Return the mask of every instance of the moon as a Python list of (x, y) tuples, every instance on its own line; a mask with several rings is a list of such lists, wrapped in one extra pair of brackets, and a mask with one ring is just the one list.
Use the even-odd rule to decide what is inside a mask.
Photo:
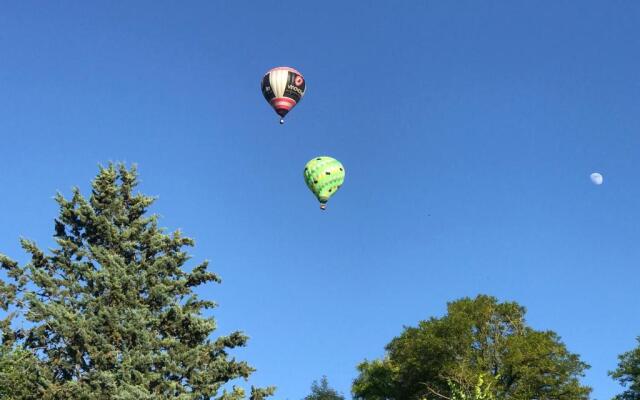
[(603, 182), (603, 176), (599, 173), (595, 172), (590, 175), (590, 177), (591, 181), (596, 185), (601, 185)]

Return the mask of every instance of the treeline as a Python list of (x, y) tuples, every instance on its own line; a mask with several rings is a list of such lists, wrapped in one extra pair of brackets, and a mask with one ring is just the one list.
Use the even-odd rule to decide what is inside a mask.
[[(195, 290), (202, 285), (221, 282), (219, 276), (209, 271), (206, 261), (186, 269), (193, 240), (176, 231), (169, 233), (158, 226), (157, 217), (146, 212), (155, 199), (135, 191), (138, 180), (136, 169), (117, 164), (102, 168), (92, 183), (92, 193), (87, 199), (75, 188), (70, 199), (58, 194), (59, 215), (54, 222), (55, 248), (45, 251), (25, 238), (20, 243), (31, 259), (24, 266), (0, 253), (0, 306), (4, 312), (0, 321), (0, 399), (26, 400), (179, 399), (258, 400), (274, 395), (275, 387), (251, 387), (250, 393), (233, 384), (238, 378), (248, 379), (254, 370), (247, 362), (230, 357), (229, 350), (247, 345), (247, 337), (240, 332), (214, 338), (215, 320), (202, 314), (216, 303), (199, 298)], [(568, 349), (554, 331), (538, 331), (526, 324), (524, 307), (514, 302), (500, 302), (494, 297), (483, 295), (449, 302), (446, 315), (419, 322), (416, 327), (407, 327), (387, 345), (384, 358), (362, 361), (351, 389), (354, 400), (508, 399), (523, 400), (588, 400), (591, 389), (580, 382), (588, 365)], [(615, 400), (640, 400), (640, 337), (638, 347), (620, 356), (618, 368), (610, 374), (626, 388)], [(307, 400), (344, 400), (325, 377), (312, 384)]]
[[(357, 367), (359, 373), (352, 386), (353, 398), (359, 400), (399, 400), (404, 399), (427, 400), (496, 400), (500, 399), (535, 400), (578, 400), (589, 399), (591, 388), (580, 383), (580, 379), (589, 367), (578, 355), (570, 352), (555, 332), (535, 330), (525, 322), (525, 308), (514, 302), (500, 302), (494, 297), (482, 295), (472, 298), (464, 298), (448, 303), (446, 316), (420, 321), (416, 327), (407, 327), (385, 347), (385, 357), (363, 362)], [(640, 336), (635, 349), (620, 355), (618, 367), (609, 374), (626, 388), (615, 400), (640, 400)], [(344, 400), (344, 396), (336, 394), (324, 377), (320, 386), (315, 381), (307, 400)]]

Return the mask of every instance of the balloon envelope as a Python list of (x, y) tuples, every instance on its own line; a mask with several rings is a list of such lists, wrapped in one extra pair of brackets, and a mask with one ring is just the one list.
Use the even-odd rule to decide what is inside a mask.
[(321, 204), (321, 208), (325, 209), (327, 201), (338, 191), (344, 182), (345, 174), (345, 170), (342, 164), (336, 159), (326, 156), (320, 156), (311, 160), (305, 165), (304, 174), (304, 178), (307, 185)]
[(280, 115), (282, 124), (285, 115), (298, 104), (304, 95), (306, 88), (306, 83), (304, 78), (300, 72), (290, 67), (276, 67), (267, 72), (263, 77), (261, 84), (262, 93), (265, 99), (273, 108), (278, 115)]
[(592, 173), (590, 176), (591, 182), (597, 185), (601, 185), (603, 182), (603, 176), (599, 173)]

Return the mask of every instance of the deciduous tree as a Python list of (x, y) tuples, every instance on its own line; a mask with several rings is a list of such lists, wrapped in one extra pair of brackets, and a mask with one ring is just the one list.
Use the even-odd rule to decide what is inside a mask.
[(614, 400), (640, 400), (640, 337), (637, 337), (638, 346), (634, 349), (624, 353), (619, 356), (618, 368), (609, 374), (627, 389), (624, 392), (614, 397)]
[(554, 331), (537, 331), (525, 324), (525, 308), (513, 302), (500, 303), (493, 297), (481, 295), (474, 299), (464, 298), (448, 304), (448, 313), (441, 318), (433, 318), (420, 322), (417, 327), (408, 327), (386, 346), (386, 356), (382, 359), (362, 362), (358, 368), (360, 373), (353, 385), (353, 392), (356, 399), (371, 400), (402, 400), (421, 399), (433, 394), (430, 389), (449, 397), (453, 396), (449, 381), (465, 392), (473, 391), (478, 376), (482, 375), (490, 384), (497, 399), (540, 400), (578, 400), (589, 399), (590, 388), (582, 385), (579, 380), (588, 365), (581, 361), (578, 355), (570, 353)]

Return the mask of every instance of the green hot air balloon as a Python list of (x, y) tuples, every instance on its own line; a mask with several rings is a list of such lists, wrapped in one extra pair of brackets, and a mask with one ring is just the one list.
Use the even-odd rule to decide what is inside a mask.
[(304, 171), (304, 176), (306, 184), (318, 199), (322, 210), (326, 209), (326, 204), (329, 199), (343, 184), (345, 176), (345, 171), (343, 165), (335, 159), (327, 156), (321, 156), (310, 160), (306, 165)]

